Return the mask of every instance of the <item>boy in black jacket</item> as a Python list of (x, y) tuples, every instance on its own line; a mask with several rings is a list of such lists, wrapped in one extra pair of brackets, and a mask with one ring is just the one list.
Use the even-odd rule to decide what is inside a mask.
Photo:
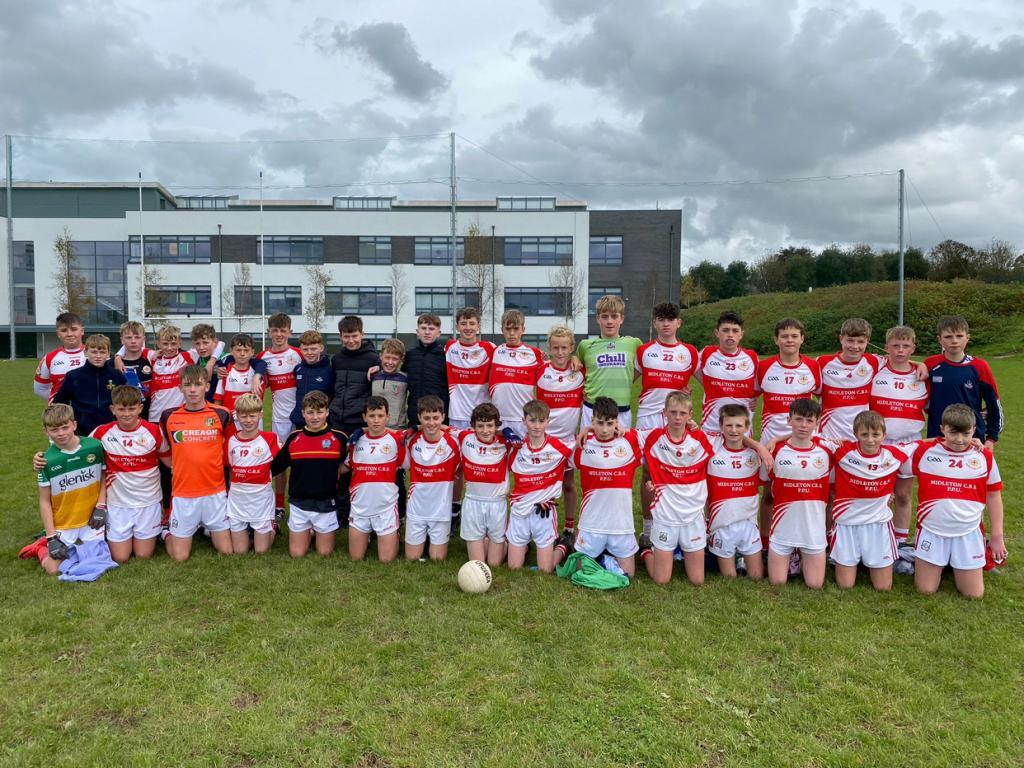
[(289, 418), (296, 429), (301, 429), (305, 424), (303, 413), (303, 403), (306, 394), (315, 391), (323, 392), (329, 400), (334, 395), (334, 374), (331, 358), (324, 354), (325, 347), (322, 335), (317, 330), (307, 330), (300, 336), (299, 346), (303, 361), (296, 366), (293, 373), (296, 381), (296, 404)]
[(444, 345), (439, 339), (441, 331), (441, 319), (435, 314), (423, 314), (418, 317), (416, 331), (417, 343), (407, 350), (403, 367), (408, 377), (408, 411), (410, 428), (418, 428), (418, 400), (425, 395), (434, 395), (440, 398), (444, 405), (444, 414), (448, 411), (449, 395)]
[(116, 369), (110, 359), (110, 339), (101, 333), (88, 336), (85, 343), (86, 364), (68, 373), (51, 402), (69, 404), (73, 407), (78, 435), (89, 435), (96, 427), (115, 420), (111, 408), (113, 387), (127, 383), (125, 375)]

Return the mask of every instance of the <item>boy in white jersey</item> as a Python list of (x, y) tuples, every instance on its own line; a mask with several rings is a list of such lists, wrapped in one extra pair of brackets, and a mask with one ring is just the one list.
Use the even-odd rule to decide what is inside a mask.
[[(272, 394), (272, 430), (276, 435), (281, 446), (293, 429), (291, 414), (295, 409), (297, 388), (294, 369), (303, 359), (300, 350), (289, 344), (292, 325), (291, 317), (284, 313), (275, 313), (268, 320), (268, 333), (272, 346), (259, 352), (255, 359), (266, 364), (266, 383)], [(284, 513), (284, 497), (287, 478), (285, 472), (274, 478), (275, 514), (279, 519)]]
[(59, 389), (64, 378), (70, 371), (84, 366), (86, 361), (83, 343), (84, 327), (79, 315), (69, 312), (63, 312), (57, 316), (55, 323), (56, 333), (61, 342), (61, 346), (47, 354), (39, 361), (34, 378), (34, 392), (48, 402), (52, 402), (52, 397)]
[(249, 530), (253, 531), (253, 549), (258, 555), (269, 551), (274, 539), (274, 518), (275, 512), (271, 465), (280, 448), (276, 433), (259, 430), (263, 411), (263, 403), (255, 393), (241, 395), (234, 404), (238, 431), (226, 440), (225, 462), (229, 469), (231, 479), (227, 501), (227, 511), (233, 554), (247, 554), (250, 545)]
[(444, 428), (444, 404), (438, 396), (428, 395), (418, 399), (417, 407), (420, 429), (409, 439), (404, 465), (409, 471), (408, 499), (406, 509), (405, 555), (407, 560), (420, 560), (429, 538), (429, 556), (431, 560), (442, 560), (446, 558), (451, 530), (451, 507), (454, 482), (460, 458), (459, 446), (454, 435)]
[[(230, 351), (234, 361), (226, 366), (226, 375), (218, 380), (214, 403), (222, 405), (232, 413), (236, 430), (240, 426), (235, 410), (235, 403), (244, 394), (253, 393), (261, 398), (264, 390), (264, 380), (251, 363), (254, 353), (253, 339), (249, 334), (239, 333), (232, 337), (230, 344)], [(257, 428), (262, 430), (262, 418)]]
[(830, 544), (830, 555), (835, 564), (836, 583), (841, 589), (855, 586), (858, 563), (869, 569), (872, 584), (877, 591), (889, 591), (892, 585), (893, 566), (898, 556), (892, 523), (892, 513), (888, 505), (900, 467), (907, 459), (907, 454), (897, 447), (885, 444), (886, 426), (883, 417), (872, 411), (863, 411), (854, 418), (853, 429), (857, 441), (844, 441), (834, 455), (834, 498), (831, 509), (833, 527)]
[(850, 318), (843, 322), (839, 334), (840, 352), (819, 356), (816, 361), (820, 371), (822, 416), (819, 428), (822, 437), (837, 442), (854, 440), (853, 422), (856, 415), (869, 408), (871, 383), (882, 362), (878, 356), (866, 352), (870, 339), (872, 328), (866, 320), (859, 318)]
[(742, 405), (747, 409), (752, 425), (757, 395), (755, 383), (758, 360), (756, 352), (741, 347), (743, 335), (743, 318), (737, 313), (727, 310), (718, 317), (715, 333), (719, 345), (704, 347), (700, 352), (698, 366), (693, 375), (702, 383), (704, 393), (701, 414), (701, 428), (709, 437), (721, 432), (719, 413), (722, 406), (730, 403)]
[(506, 530), (508, 523), (506, 495), (508, 487), (508, 456), (510, 445), (499, 432), (501, 421), (496, 407), (490, 403), (483, 403), (475, 407), (471, 415), (472, 429), (457, 433), (465, 491), (462, 507), (460, 536), (466, 542), (468, 559), (485, 561), (492, 567), (500, 566), (505, 556)]
[(184, 403), (184, 396), (180, 388), (181, 371), (186, 367), (198, 363), (199, 357), (194, 351), (181, 351), (181, 332), (176, 326), (164, 325), (156, 334), (158, 352), (152, 353), (151, 362), (153, 371), (150, 383), (150, 421), (158, 424), (164, 412), (176, 409)]
[(520, 438), (525, 437), (525, 428), (522, 419), (522, 407), (534, 398), (535, 384), (544, 364), (540, 349), (522, 344), (521, 340), (525, 329), (525, 317), (521, 311), (514, 309), (503, 312), (501, 320), (501, 330), (506, 342), (493, 349), (488, 379), (490, 400), (497, 407), (504, 427), (512, 429)]
[(473, 407), (488, 400), (488, 380), (491, 361), (495, 347), (492, 343), (478, 339), (480, 328), (480, 313), (476, 308), (468, 307), (458, 310), (456, 317), (458, 337), (450, 340), (445, 344), (446, 367), (450, 397), (449, 406), (449, 422), (452, 427), (467, 430)]
[(524, 406), (523, 416), (527, 427), (527, 439), (510, 450), (509, 467), (514, 483), (510, 498), (510, 514), (507, 532), (509, 568), (515, 570), (523, 567), (530, 542), (535, 543), (538, 569), (544, 572), (552, 572), (555, 564), (553, 547), (557, 531), (557, 500), (561, 494), (565, 466), (572, 452), (562, 441), (546, 434), (549, 421), (550, 410), (546, 403), (534, 400)]
[(918, 480), (918, 531), (915, 555), (915, 584), (919, 592), (931, 594), (938, 590), (943, 570), (948, 565), (952, 567), (957, 588), (964, 597), (979, 598), (984, 594), (983, 569), (986, 562), (986, 548), (982, 526), (983, 512), (987, 508), (989, 513), (991, 554), (995, 561), (1005, 560), (1007, 553), (1003, 532), (1002, 482), (991, 449), (976, 450), (971, 443), (976, 427), (974, 410), (966, 404), (952, 404), (943, 411), (940, 428), (943, 437), (920, 441), (915, 445), (910, 467)]

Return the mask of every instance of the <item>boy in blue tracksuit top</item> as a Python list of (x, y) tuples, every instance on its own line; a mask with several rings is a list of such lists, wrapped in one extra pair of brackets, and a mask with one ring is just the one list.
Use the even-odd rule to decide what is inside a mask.
[(303, 400), (306, 394), (313, 391), (323, 392), (329, 398), (333, 396), (335, 379), (331, 359), (324, 354), (325, 347), (323, 337), (318, 331), (309, 330), (300, 335), (299, 344), (303, 360), (294, 369), (296, 385), (296, 404), (290, 416), (291, 421), (297, 429), (302, 429), (305, 425), (302, 409)]
[(73, 407), (78, 435), (89, 435), (96, 427), (115, 420), (111, 408), (112, 398), (111, 393), (114, 387), (128, 383), (125, 375), (116, 369), (110, 358), (110, 339), (101, 333), (88, 336), (85, 343), (85, 364), (67, 374), (51, 402), (69, 404)]

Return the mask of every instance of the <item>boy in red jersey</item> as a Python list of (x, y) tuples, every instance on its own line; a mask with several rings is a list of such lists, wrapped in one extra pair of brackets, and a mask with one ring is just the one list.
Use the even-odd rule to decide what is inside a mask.
[(449, 340), (445, 346), (446, 365), (450, 397), (449, 404), (449, 423), (456, 429), (467, 429), (473, 408), (488, 399), (488, 383), (490, 366), (495, 347), (491, 342), (479, 340), (480, 324), (480, 313), (476, 308), (466, 307), (457, 311), (456, 320), (459, 337)]
[[(227, 363), (225, 375), (218, 380), (214, 402), (225, 407), (232, 413), (235, 428), (240, 427), (235, 411), (235, 401), (244, 394), (253, 393), (261, 398), (265, 388), (264, 378), (251, 363), (254, 353), (253, 339), (249, 334), (239, 333), (232, 337), (229, 347), (233, 362)], [(257, 428), (262, 430), (262, 417)]]
[(165, 325), (156, 333), (158, 353), (150, 352), (150, 359), (152, 367), (152, 378), (150, 384), (150, 420), (159, 424), (164, 413), (169, 412), (181, 406), (185, 400), (181, 387), (181, 372), (187, 366), (198, 364), (199, 360), (198, 354), (193, 351), (181, 351), (181, 331), (175, 326)]
[(458, 432), (457, 439), (461, 457), (465, 491), (462, 508), (460, 536), (466, 542), (468, 559), (485, 561), (492, 567), (500, 566), (505, 556), (506, 532), (508, 521), (506, 494), (508, 489), (508, 454), (511, 446), (500, 433), (501, 419), (496, 407), (490, 403), (482, 403), (474, 408), (471, 417), (472, 429)]
[[(295, 376), (295, 367), (304, 361), (300, 350), (289, 344), (292, 325), (291, 317), (284, 313), (275, 313), (268, 320), (268, 333), (272, 346), (259, 352), (254, 360), (266, 365), (266, 385), (270, 388), (272, 399), (272, 430), (277, 436), (279, 444), (283, 444), (293, 429), (291, 414), (295, 410), (297, 387)], [(274, 479), (275, 501), (275, 514), (279, 517), (283, 516), (286, 475), (282, 473)]]
[(819, 429), (822, 437), (837, 442), (848, 441), (854, 438), (853, 425), (854, 417), (869, 407), (871, 383), (882, 362), (879, 357), (866, 351), (872, 331), (870, 324), (861, 318), (849, 318), (842, 324), (839, 335), (840, 352), (819, 356), (816, 361), (820, 371), (822, 416)]
[(501, 319), (501, 328), (505, 341), (492, 352), (488, 380), (488, 391), (490, 400), (498, 409), (502, 423), (507, 428), (511, 429), (522, 439), (525, 435), (525, 428), (522, 419), (522, 410), (526, 403), (534, 399), (535, 384), (544, 364), (541, 352), (535, 347), (522, 344), (521, 340), (525, 329), (525, 318), (521, 311), (515, 309), (504, 312)]
[(248, 393), (240, 396), (235, 402), (235, 417), (238, 423), (237, 432), (228, 438), (225, 450), (225, 459), (231, 474), (231, 479), (227, 502), (227, 511), (232, 549), (235, 554), (248, 553), (250, 544), (249, 531), (253, 531), (253, 549), (258, 555), (269, 551), (274, 539), (273, 523), (275, 510), (271, 470), (272, 462), (279, 450), (276, 433), (260, 431), (264, 403), (256, 394)]
[(743, 335), (743, 319), (738, 313), (729, 311), (721, 313), (717, 321), (715, 335), (719, 343), (715, 346), (706, 346), (701, 350), (694, 376), (703, 385), (704, 395), (702, 406), (701, 429), (710, 436), (721, 432), (719, 412), (722, 406), (730, 403), (742, 405), (747, 409), (752, 425), (757, 395), (755, 386), (758, 358), (756, 353), (741, 347)]
[(52, 402), (52, 397), (58, 390), (65, 376), (72, 370), (85, 365), (85, 350), (82, 343), (84, 332), (82, 320), (75, 313), (65, 312), (58, 315), (56, 319), (56, 333), (61, 342), (61, 346), (43, 357), (37, 367), (34, 379), (34, 392), (48, 402)]
[(417, 401), (419, 429), (409, 440), (406, 452), (405, 466), (409, 471), (409, 487), (406, 514), (405, 557), (409, 560), (420, 560), (429, 537), (429, 556), (431, 560), (442, 560), (446, 558), (451, 531), (451, 510), (453, 487), (460, 456), (459, 446), (455, 436), (443, 427), (444, 415), (443, 403), (438, 396), (426, 395)]

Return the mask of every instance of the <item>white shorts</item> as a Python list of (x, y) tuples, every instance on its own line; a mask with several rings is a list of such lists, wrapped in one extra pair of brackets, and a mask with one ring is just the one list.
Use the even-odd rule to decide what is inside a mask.
[(762, 550), (762, 544), (759, 530), (756, 524), (751, 520), (740, 520), (717, 529), (710, 534), (709, 549), (716, 557), (731, 558), (738, 554), (748, 556), (756, 554)]
[(279, 445), (283, 446), (283, 445), (290, 433), (297, 428), (289, 421), (278, 421), (274, 420), (272, 423), (272, 430), (277, 436), (279, 440)]
[(369, 534), (372, 530), (379, 537), (391, 534), (399, 530), (400, 523), (397, 506), (394, 509), (371, 516), (350, 517), (350, 527), (364, 534)]
[(637, 429), (646, 430), (651, 430), (665, 426), (664, 425), (664, 417), (662, 413), (642, 416), (638, 415), (636, 423)]
[(553, 511), (549, 516), (545, 518), (533, 513), (525, 516), (510, 515), (506, 532), (506, 537), (510, 546), (524, 547), (529, 545), (532, 540), (539, 549), (552, 546), (557, 537), (557, 527), (558, 523), (557, 512)]
[(290, 532), (301, 533), (313, 529), (316, 534), (325, 534), (335, 532), (339, 527), (337, 512), (333, 511), (320, 512), (304, 510), (293, 503), (289, 503), (288, 528)]
[(606, 550), (616, 558), (625, 558), (634, 555), (639, 548), (635, 534), (615, 534), (595, 533), (579, 528), (574, 545), (575, 549), (593, 558), (597, 558)]
[(658, 550), (673, 552), (677, 546), (684, 552), (694, 552), (704, 549), (707, 543), (706, 522), (701, 518), (696, 518), (691, 523), (680, 525), (666, 524), (656, 519), (652, 521), (651, 540), (653, 547)]
[(229, 517), (229, 528), (232, 533), (239, 533), (245, 531), (251, 528), (254, 533), (263, 534), (271, 533), (273, 529), (273, 518), (257, 521), (242, 520)]
[(106, 528), (106, 536), (108, 541), (117, 543), (127, 541), (136, 538), (142, 540), (152, 539), (159, 535), (163, 514), (162, 502), (158, 501), (144, 507), (133, 508), (114, 505), (108, 505), (108, 518)]
[(895, 536), (891, 521), (852, 525), (837, 524), (830, 543), (830, 556), (835, 563), (842, 566), (855, 566), (862, 562), (866, 568), (883, 568), (892, 566), (898, 558)]
[[(227, 502), (227, 513), (231, 529), (235, 531), (244, 530), (247, 525), (252, 525), (254, 530), (273, 521), (275, 510), (274, 506), (275, 502), (272, 486), (267, 485), (264, 501), (256, 502), (252, 497), (246, 498), (239, 498), (229, 491)], [(235, 527), (235, 523), (240, 523), (242, 527)]]
[[(593, 410), (590, 405), (584, 403), (582, 406), (580, 426), (580, 431), (591, 425)], [(632, 417), (631, 410), (620, 410), (618, 414), (618, 421), (623, 429), (630, 429), (632, 425)]]
[(790, 556), (796, 551), (808, 555), (814, 555), (826, 552), (826, 547), (808, 547), (794, 546), (782, 544), (773, 541), (769, 541), (769, 550), (781, 556)]
[(451, 519), (450, 515), (446, 520), (428, 520), (407, 516), (406, 523), (405, 543), (411, 545), (422, 545), (429, 539), (430, 545), (442, 545), (448, 543), (451, 535)]
[(104, 538), (103, 528), (94, 529), (87, 525), (82, 527), (55, 531), (63, 543), (69, 546), (74, 545), (80, 542), (85, 542)]
[(508, 523), (507, 503), (504, 497), (488, 500), (465, 497), (462, 504), (460, 532), (460, 537), (465, 541), (480, 541), (487, 537), (492, 542), (498, 544), (504, 543), (506, 530)]
[(946, 537), (923, 529), (918, 529), (915, 558), (939, 566), (949, 565), (956, 570), (971, 570), (983, 568), (986, 562), (984, 537), (979, 527), (961, 536)]
[(508, 421), (502, 420), (502, 428), (509, 428), (513, 432), (521, 439), (525, 440), (527, 432), (526, 424), (522, 421)]
[(464, 430), (471, 429), (470, 420), (454, 419), (449, 418), (449, 426), (454, 429)]
[(227, 516), (227, 500), (225, 491), (221, 491), (213, 495), (193, 498), (172, 498), (172, 507), (169, 526), (171, 535), (183, 538), (191, 538), (201, 526), (211, 533), (227, 531), (229, 527)]

